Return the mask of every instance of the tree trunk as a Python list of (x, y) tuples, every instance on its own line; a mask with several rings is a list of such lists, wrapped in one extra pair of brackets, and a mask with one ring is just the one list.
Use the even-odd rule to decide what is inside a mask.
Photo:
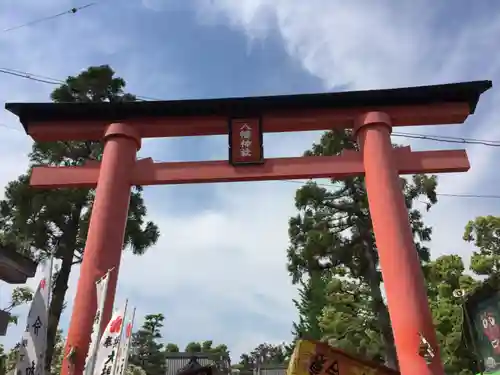
[(63, 253), (61, 267), (55, 280), (49, 312), (49, 319), (47, 339), (46, 360), (46, 373), (49, 374), (50, 372), (56, 341), (57, 330), (61, 315), (63, 310), (65, 298), (65, 294), (68, 288), (68, 283), (73, 261), (73, 248), (65, 248)]
[[(386, 351), (385, 356), (387, 366), (396, 370), (398, 369), (398, 363), (396, 349), (395, 345), (394, 340), (390, 318), (387, 307), (382, 298), (381, 292), (379, 287), (375, 293), (371, 293), (374, 299), (373, 303), (375, 311), (377, 315), (380, 327), (381, 332), (385, 346)], [(378, 298), (374, 298), (376, 294), (378, 294)]]
[(364, 247), (367, 261), (369, 262), (368, 273), (368, 281), (371, 291), (373, 310), (376, 313), (381, 333), (385, 346), (385, 357), (387, 366), (396, 370), (398, 369), (398, 363), (396, 350), (393, 333), (387, 306), (383, 299), (380, 286), (380, 279), (374, 258), (374, 250), (371, 242), (364, 240)]
[(58, 274), (54, 283), (49, 311), (47, 339), (46, 360), (45, 370), (47, 374), (50, 374), (51, 367), (53, 358), (57, 335), (57, 331), (61, 315), (64, 308), (65, 296), (68, 286), (69, 279), (71, 271), (73, 265), (75, 249), (77, 241), (82, 210), (87, 200), (85, 200), (77, 204), (71, 213), (71, 218), (63, 232), (57, 253), (62, 261)]

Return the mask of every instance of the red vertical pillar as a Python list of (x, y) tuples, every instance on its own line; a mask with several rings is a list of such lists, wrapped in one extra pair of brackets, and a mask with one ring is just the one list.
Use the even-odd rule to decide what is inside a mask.
[(136, 154), (140, 146), (140, 138), (134, 127), (121, 123), (114, 123), (109, 126), (104, 137), (104, 150), (86, 244), (80, 273), (66, 345), (65, 354), (71, 347), (75, 349), (74, 366), (70, 372), (69, 362), (65, 357), (62, 368), (62, 374), (82, 375), (85, 359), (88, 349), (93, 321), (97, 305), (95, 282), (106, 273), (108, 269), (115, 267), (109, 279), (107, 298), (101, 322), (103, 329), (111, 317), (116, 289), (119, 267), (129, 206), (131, 189), (130, 174), (136, 164)]
[[(428, 304), (425, 282), (414, 242), (398, 172), (393, 159), (393, 149), (390, 136), (392, 127), (389, 116), (380, 112), (371, 112), (361, 116), (355, 128), (363, 157), (365, 172), (365, 180), (370, 210), (381, 267), (382, 274), (395, 341), (401, 375), (444, 375), (444, 370), (439, 355), (437, 341), (431, 313)], [(431, 364), (427, 365), (425, 359), (419, 355), (420, 333), (428, 340), (436, 354)]]

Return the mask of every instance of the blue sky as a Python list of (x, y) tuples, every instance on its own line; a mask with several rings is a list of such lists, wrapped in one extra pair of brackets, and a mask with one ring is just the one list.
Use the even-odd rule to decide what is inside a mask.
[[(412, 86), (482, 79), (497, 80), (500, 76), (500, 18), (495, 0), (476, 2), (461, 0), (438, 4), (430, 0), (389, 1), (281, 0), (105, 0), (74, 15), (0, 34), (0, 66), (62, 79), (92, 65), (109, 64), (127, 81), (130, 93), (162, 99), (173, 99), (263, 95)], [(291, 324), (296, 315), (291, 300), (296, 293), (286, 272), (287, 219), (294, 214), (293, 197), (298, 184), (286, 182), (247, 183), (153, 187), (144, 189), (150, 217), (159, 224), (163, 237), (144, 257), (123, 256), (117, 305), (127, 298), (138, 308), (139, 322), (144, 314), (161, 312), (167, 317), (163, 333), (165, 341), (185, 345), (188, 341), (209, 339), (227, 344), (236, 356), (262, 342), (289, 341)], [(471, 200), (443, 197), (425, 219), (434, 226), (432, 256), (456, 252), (467, 258), (473, 249), (461, 240), (464, 224), (475, 216), (499, 213), (499, 200)], [(469, 173), (440, 176), (439, 193), (498, 194), (498, 177), (492, 172), (499, 154), (496, 148), (466, 145), (472, 167)], [(226, 137), (202, 137), (198, 138), (146, 140), (140, 154), (159, 160), (192, 160), (225, 159), (228, 154)], [(500, 140), (499, 92), (495, 87), (483, 97), (475, 115), (464, 125), (407, 129), (403, 131)], [(13, 115), (1, 110), (0, 184), (4, 185), (26, 170), (30, 142)], [(0, 25), (3, 29), (86, 4), (82, 1), (57, 0), (3, 0), (0, 5)], [(53, 86), (0, 74), (0, 101), (47, 101)], [(276, 134), (265, 137), (265, 156), (298, 156), (319, 137), (318, 133)], [(412, 142), (399, 138), (394, 141), (409, 143), (416, 149), (459, 148), (463, 146), (425, 141)], [(67, 327), (78, 271), (73, 270), (68, 297), (69, 306), (60, 324)], [(12, 327), (4, 342), (11, 345), (18, 339), (21, 327)], [(7, 305), (11, 287), (1, 285), (0, 304)]]

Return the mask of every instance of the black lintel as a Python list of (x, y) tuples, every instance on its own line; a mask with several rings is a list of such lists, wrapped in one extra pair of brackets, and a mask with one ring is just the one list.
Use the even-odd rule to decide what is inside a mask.
[(469, 104), (470, 114), (474, 113), (480, 95), (492, 87), (492, 82), (487, 80), (437, 85), (377, 90), (353, 91), (307, 94), (209, 99), (121, 102), (111, 103), (6, 103), (4, 108), (18, 116), (25, 129), (33, 122), (109, 121), (114, 122), (137, 118), (168, 117), (207, 116), (216, 115), (230, 117), (259, 116), (268, 111), (285, 111), (289, 112), (312, 109), (337, 109), (363, 107), (405, 106), (434, 104), (450, 102), (465, 102)]

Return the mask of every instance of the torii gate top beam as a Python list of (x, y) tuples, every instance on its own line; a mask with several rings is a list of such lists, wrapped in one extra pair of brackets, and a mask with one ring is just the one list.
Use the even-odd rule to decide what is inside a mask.
[[(421, 267), (415, 248), (399, 178), (400, 173), (456, 172), (468, 170), (469, 164), (465, 150), (412, 152), (410, 148), (392, 148), (390, 133), (393, 126), (425, 125), (461, 123), (473, 112), (481, 94), (492, 86), (490, 80), (446, 85), (385, 90), (267, 97), (157, 102), (51, 104), (7, 104), (6, 108), (19, 116), (28, 134), (37, 141), (80, 140), (103, 140), (105, 144), (102, 161), (76, 167), (45, 166), (32, 168), (31, 184), (40, 187), (97, 187), (77, 292), (65, 351), (75, 348), (74, 375), (83, 373), (96, 304), (95, 281), (111, 268), (119, 269), (131, 185), (240, 181), (328, 177), (344, 178), (353, 175), (364, 174), (369, 205), (386, 292), (401, 374), (444, 374), (427, 299)], [(267, 159), (263, 157), (262, 132), (326, 130), (352, 128), (361, 149), (334, 156)], [(226, 161), (203, 162), (155, 163), (150, 159), (136, 160), (141, 138), (150, 137), (213, 135), (228, 134), (230, 159)], [(102, 322), (110, 320), (117, 282), (117, 271), (110, 278)], [(429, 350), (436, 354), (429, 364), (420, 355), (422, 337), (427, 341)], [(62, 367), (64, 375), (69, 373), (69, 363), (67, 357)]]
[(132, 102), (122, 103), (6, 103), (6, 109), (18, 116), (28, 134), (36, 141), (81, 140), (101, 140), (107, 126), (114, 122), (125, 122), (138, 125), (141, 138), (208, 135), (228, 134), (228, 118), (261, 117), (263, 132), (280, 132), (326, 130), (352, 127), (355, 119), (360, 115), (372, 111), (381, 111), (390, 115), (393, 126), (431, 125), (463, 123), (469, 114), (473, 113), (481, 94), (492, 86), (491, 80), (460, 83), (393, 89), (312, 94), (220, 99)]

